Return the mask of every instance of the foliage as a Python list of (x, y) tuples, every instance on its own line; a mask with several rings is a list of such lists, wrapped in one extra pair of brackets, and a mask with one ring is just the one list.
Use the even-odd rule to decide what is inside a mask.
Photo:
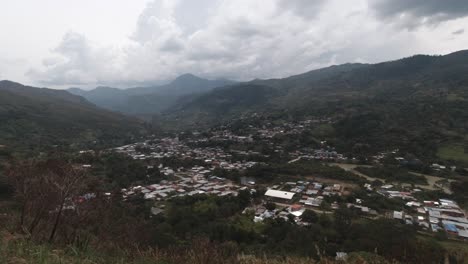
[(64, 91), (30, 87), (7, 81), (0, 81), (0, 145), (4, 145), (15, 152), (26, 152), (29, 156), (38, 150), (54, 152), (59, 152), (67, 149), (71, 149), (107, 146), (114, 144), (122, 144), (127, 140), (140, 135), (146, 130), (143, 124), (136, 120), (125, 116), (100, 109), (80, 97), (72, 95)]
[(299, 161), (292, 163), (278, 163), (254, 166), (246, 171), (246, 175), (250, 177), (255, 177), (257, 180), (266, 182), (281, 179), (281, 176), (298, 177), (307, 177), (312, 178), (314, 177), (332, 179), (356, 183), (365, 182), (365, 179), (359, 176), (335, 166), (328, 166), (315, 161)]
[(370, 177), (375, 178), (383, 179), (387, 182), (397, 182), (418, 184), (428, 185), (427, 180), (424, 176), (412, 174), (405, 169), (395, 166), (380, 166), (378, 167), (360, 167), (354, 168), (358, 171)]
[[(406, 263), (422, 263), (430, 259), (438, 260), (443, 258), (445, 251), (433, 240), (418, 240), (414, 229), (386, 220), (369, 221), (357, 218), (356, 214), (348, 208), (340, 208), (331, 216), (324, 214), (318, 215), (311, 211), (307, 211), (302, 215), (310, 224), (305, 227), (298, 225), (293, 221), (279, 219), (267, 219), (262, 223), (252, 222), (253, 214), (242, 214), (244, 208), (250, 204), (251, 196), (248, 191), (240, 192), (237, 197), (224, 197), (200, 195), (173, 198), (165, 203), (165, 212), (161, 215), (151, 217), (147, 212), (153, 204), (149, 204), (139, 195), (124, 201), (119, 193), (108, 196), (103, 194), (99, 180), (86, 174), (82, 176), (83, 168), (75, 168), (66, 163), (50, 160), (18, 164), (9, 168), (8, 173), (15, 190), (19, 218), (14, 218), (19, 228), (11, 227), (18, 232), (23, 233), (34, 241), (52, 240), (52, 245), (73, 247), (79, 252), (103, 252), (104, 256), (84, 255), (83, 260), (106, 262), (111, 260), (124, 262), (128, 259), (141, 259), (142, 263), (182, 263), (188, 259), (193, 263), (243, 263), (239, 256), (243, 253), (251, 255), (258, 261), (258, 257), (267, 254), (269, 260), (282, 259), (293, 259), (299, 260), (310, 258), (317, 260), (333, 257), (337, 251), (354, 252), (374, 252), (390, 260), (394, 259)], [(47, 248), (41, 248), (44, 259), (53, 262)], [(111, 252), (124, 247), (126, 253), (108, 256), (106, 252)], [(75, 199), (79, 197), (85, 198), (84, 193), (94, 193), (89, 200)], [(7, 248), (1, 256), (11, 258), (11, 251)], [(74, 169), (78, 173), (80, 181), (68, 181), (75, 179)], [(39, 221), (36, 228), (31, 228), (39, 214)], [(35, 259), (22, 253), (18, 257)], [(55, 229), (54, 239), (50, 239), (50, 232)], [(65, 253), (61, 256), (64, 260), (70, 257)], [(73, 207), (69, 207), (71, 201), (74, 201)], [(60, 208), (68, 208), (60, 213)], [(35, 248), (33, 244), (24, 246)], [(148, 252), (140, 250), (148, 247)]]
[(334, 121), (329, 125), (316, 128), (312, 134), (333, 143), (339, 150), (357, 157), (398, 148), (401, 152), (413, 154), (426, 161), (436, 158), (439, 147), (455, 141), (459, 146), (466, 145), (468, 109), (466, 88), (468, 84), (467, 71), (468, 51), (461, 51), (443, 56), (426, 56), (420, 55), (389, 62), (374, 64), (347, 64), (329, 67), (282, 79), (259, 80), (209, 92), (183, 104), (166, 115), (167, 121), (177, 119), (179, 125), (194, 127), (208, 126), (229, 121), (234, 117), (244, 117), (252, 114), (276, 121), (287, 120), (303, 120), (312, 117), (329, 117)]
[(437, 156), (445, 160), (449, 160), (462, 161), (468, 164), (468, 154), (467, 147), (462, 145), (458, 145), (454, 144), (455, 145), (446, 145), (439, 147), (437, 152)]
[(269, 202), (265, 204), (265, 208), (270, 211), (272, 211), (276, 209), (276, 204), (271, 202)]
[(156, 183), (164, 179), (164, 175), (161, 175), (157, 166), (150, 165), (141, 160), (136, 160), (124, 154), (110, 152), (98, 155), (82, 155), (75, 158), (75, 161), (85, 164), (91, 165), (91, 172), (96, 176), (100, 177), (107, 184), (110, 189), (114, 189), (116, 187), (125, 188), (133, 184), (137, 185), (140, 184), (151, 184)]
[(185, 74), (180, 76), (170, 83), (158, 86), (151, 86), (126, 89), (120, 89), (108, 87), (98, 87), (92, 90), (87, 91), (76, 88), (69, 89), (68, 92), (82, 96), (91, 102), (101, 107), (115, 111), (130, 114), (154, 114), (162, 112), (173, 106), (181, 101), (187, 100), (186, 97), (193, 97), (194, 95), (210, 91), (217, 87), (233, 84), (234, 82), (227, 80), (208, 80), (189, 74)]
[(468, 180), (462, 180), (460, 181), (455, 181), (451, 183), (451, 189), (453, 193), (452, 195), (455, 200), (461, 205), (465, 207), (468, 206)]
[(318, 222), (319, 217), (318, 217), (317, 213), (316, 213), (312, 210), (305, 210), (301, 216), (301, 220), (308, 223), (314, 223)]

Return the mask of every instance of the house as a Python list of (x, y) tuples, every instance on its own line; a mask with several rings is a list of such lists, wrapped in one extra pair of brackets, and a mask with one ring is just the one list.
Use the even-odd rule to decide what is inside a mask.
[(394, 219), (403, 220), (403, 212), (398, 211), (394, 211), (393, 213), (393, 217)]
[(336, 252), (336, 258), (334, 258), (338, 261), (346, 261), (348, 256), (347, 253), (343, 252)]
[(164, 209), (159, 208), (155, 207), (152, 207), (151, 210), (151, 214), (154, 215), (158, 215), (164, 212)]
[(302, 209), (302, 206), (299, 204), (294, 204), (290, 206), (290, 211), (298, 211)]
[(462, 229), (458, 231), (458, 235), (461, 239), (468, 240), (468, 231), (466, 230), (462, 230)]
[(444, 226), (444, 228), (448, 233), (453, 234), (458, 234), (458, 230), (457, 228), (454, 224), (450, 223), (445, 223)]

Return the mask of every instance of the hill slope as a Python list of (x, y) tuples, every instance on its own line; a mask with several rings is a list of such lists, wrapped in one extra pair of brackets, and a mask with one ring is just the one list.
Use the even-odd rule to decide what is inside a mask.
[(210, 91), (214, 88), (233, 84), (234, 82), (227, 80), (209, 80), (197, 77), (191, 74), (185, 74), (180, 76), (168, 84), (159, 86), (131, 88), (126, 90), (107, 87), (99, 87), (89, 91), (85, 91), (80, 89), (74, 88), (67, 90), (74, 94), (82, 96), (91, 102), (99, 106), (104, 108), (129, 114), (154, 114), (165, 110), (177, 103), (182, 97), (190, 96)]
[[(405, 148), (419, 156), (434, 156), (440, 146), (449, 144), (467, 145), (468, 123), (468, 51), (461, 51), (443, 56), (435, 56), (419, 55), (399, 60), (375, 64), (347, 64), (329, 67), (282, 79), (259, 80), (213, 91), (200, 96), (168, 112), (167, 120), (176, 120), (181, 124), (200, 126), (221, 118), (225, 121), (254, 112), (277, 119), (303, 119), (312, 117), (325, 116), (332, 118), (334, 133), (327, 138), (349, 152), (360, 148), (366, 151), (380, 151), (388, 149)], [(247, 91), (255, 84), (266, 88), (256, 90), (255, 103)], [(230, 100), (240, 101), (249, 100), (249, 104), (232, 106)], [(193, 115), (201, 118), (194, 120)]]
[(142, 124), (136, 120), (98, 108), (81, 97), (69, 93), (65, 91), (31, 87), (8, 81), (0, 81), (0, 145), (5, 145), (15, 147), (45, 148), (55, 145), (61, 146), (75, 144), (95, 143), (100, 144), (117, 142), (142, 132)]

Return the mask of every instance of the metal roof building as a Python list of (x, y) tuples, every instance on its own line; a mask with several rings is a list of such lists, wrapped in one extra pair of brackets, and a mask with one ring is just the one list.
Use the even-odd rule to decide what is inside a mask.
[(296, 193), (283, 191), (278, 190), (274, 190), (270, 189), (271, 190), (267, 190), (267, 193), (266, 191), (265, 196), (273, 197), (274, 198), (278, 198), (282, 199), (291, 200), (295, 194)]

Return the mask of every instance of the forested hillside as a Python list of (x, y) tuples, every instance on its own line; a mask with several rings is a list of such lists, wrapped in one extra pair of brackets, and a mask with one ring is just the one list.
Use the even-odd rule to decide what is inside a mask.
[(191, 74), (185, 74), (178, 77), (170, 83), (164, 85), (132, 88), (126, 89), (120, 89), (108, 87), (98, 87), (95, 89), (87, 91), (76, 88), (68, 89), (71, 93), (82, 96), (91, 102), (101, 107), (111, 110), (133, 115), (144, 114), (155, 114), (165, 110), (175, 105), (182, 97), (196, 95), (210, 91), (214, 88), (233, 84), (234, 82), (222, 79), (218, 80), (209, 80), (198, 77)]
[[(317, 70), (283, 79), (259, 80), (219, 89), (203, 95), (166, 113), (169, 120), (177, 120), (177, 125), (211, 125), (216, 121), (248, 116), (253, 113), (260, 114), (275, 120), (296, 119), (305, 119), (313, 117), (326, 117), (334, 120), (330, 132), (325, 138), (346, 150), (367, 152), (380, 151), (391, 148), (403, 148), (419, 156), (433, 157), (439, 154), (441, 146), (450, 149), (454, 146), (463, 149), (467, 146), (468, 122), (468, 51), (461, 51), (443, 56), (433, 56), (419, 55), (395, 61), (373, 64), (346, 64)], [(237, 104), (229, 102), (250, 102)]]
[(39, 149), (57, 147), (65, 147), (94, 144), (107, 144), (120, 142), (130, 137), (135, 136), (144, 131), (143, 124), (135, 119), (127, 117), (98, 108), (81, 97), (73, 95), (65, 91), (31, 87), (8, 81), (0, 81), (0, 144), (4, 148), (8, 147), (13, 150), (22, 149)]

